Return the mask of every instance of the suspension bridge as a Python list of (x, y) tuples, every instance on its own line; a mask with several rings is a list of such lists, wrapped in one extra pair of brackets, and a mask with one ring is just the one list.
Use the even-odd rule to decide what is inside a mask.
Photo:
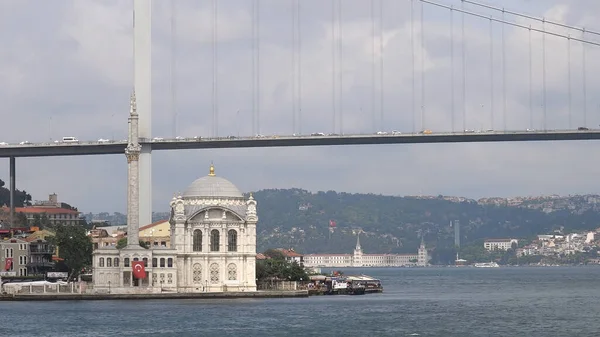
[[(589, 81), (598, 81), (587, 73), (598, 68), (597, 57), (600, 45), (599, 31), (468, 0), (414, 0), (400, 1), (370, 0), (360, 1), (360, 12), (342, 0), (320, 1), (321, 12), (331, 16), (323, 26), (312, 27), (305, 0), (291, 0), (277, 5), (277, 15), (289, 25), (286, 48), (275, 48), (270, 41), (273, 32), (265, 30), (267, 4), (259, 0), (249, 1), (243, 10), (249, 18), (248, 54), (238, 55), (248, 66), (240, 66), (249, 76), (224, 76), (222, 60), (232, 54), (221, 35), (228, 34), (221, 11), (223, 6), (218, 0), (210, 1), (210, 56), (208, 70), (201, 77), (210, 79), (210, 95), (186, 92), (176, 84), (187, 70), (179, 64), (185, 55), (179, 42), (177, 1), (171, 1), (169, 10), (170, 54), (168, 94), (169, 108), (160, 112), (161, 116), (170, 114), (171, 136), (152, 135), (152, 9), (150, 1), (134, 0), (134, 84), (138, 105), (142, 151), (140, 158), (140, 223), (151, 223), (151, 152), (157, 150), (256, 147), (461, 142), (484, 142), (600, 139), (599, 119), (600, 99), (588, 95)], [(127, 141), (108, 139), (80, 139), (75, 142), (23, 140), (16, 143), (0, 142), (0, 157), (11, 158), (11, 191), (14, 191), (15, 157), (122, 154)], [(180, 107), (181, 101), (194, 95), (202, 98), (202, 112), (189, 113)], [(306, 37), (316, 30), (321, 33), (317, 43)], [(203, 121), (200, 129), (188, 127), (193, 119)], [(437, 17), (435, 24), (424, 19), (431, 16)]]

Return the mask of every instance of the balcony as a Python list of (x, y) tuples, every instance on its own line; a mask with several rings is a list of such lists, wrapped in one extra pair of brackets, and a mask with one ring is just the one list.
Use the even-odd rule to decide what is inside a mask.
[(42, 246), (38, 247), (32, 246), (29, 251), (30, 251), (31, 254), (54, 254), (55, 252), (55, 248), (53, 247), (44, 247)]

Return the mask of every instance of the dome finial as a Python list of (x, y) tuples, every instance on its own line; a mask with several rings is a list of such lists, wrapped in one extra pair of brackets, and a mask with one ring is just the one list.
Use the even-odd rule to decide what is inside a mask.
[(209, 171), (209, 176), (215, 176), (215, 171), (213, 163), (211, 162), (210, 168)]

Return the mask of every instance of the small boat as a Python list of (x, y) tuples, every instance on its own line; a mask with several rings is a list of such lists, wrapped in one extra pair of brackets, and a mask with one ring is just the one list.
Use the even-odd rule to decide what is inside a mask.
[(497, 268), (500, 266), (495, 262), (488, 262), (484, 263), (476, 263), (475, 262), (474, 267), (481, 268)]

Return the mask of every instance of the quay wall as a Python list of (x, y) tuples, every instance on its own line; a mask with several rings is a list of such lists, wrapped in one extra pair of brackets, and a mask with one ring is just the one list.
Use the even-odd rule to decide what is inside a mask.
[(168, 299), (217, 299), (268, 298), (300, 298), (309, 297), (308, 290), (297, 290), (295, 291), (267, 291), (245, 292), (183, 293), (162, 293), (140, 294), (93, 294), (61, 293), (31, 294), (9, 294), (0, 296), (0, 301), (44, 301), (73, 300), (145, 300)]

